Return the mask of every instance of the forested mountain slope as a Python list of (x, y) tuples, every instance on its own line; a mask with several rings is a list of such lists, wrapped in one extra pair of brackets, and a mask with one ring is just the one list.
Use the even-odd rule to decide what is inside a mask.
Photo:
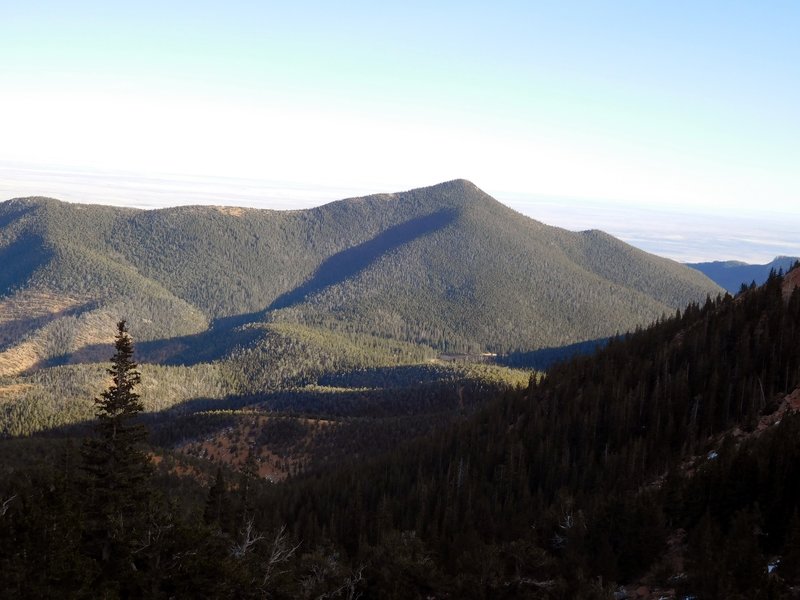
[[(356, 465), (280, 487), (265, 503), (264, 518), (291, 523), (298, 539), (333, 540), (357, 558), (373, 553), (403, 559), (391, 566), (396, 594), (441, 594), (454, 588), (466, 597), (608, 597), (618, 584), (644, 579), (651, 586), (706, 598), (784, 598), (788, 582), (800, 583), (800, 516), (800, 346), (800, 292), (796, 270), (785, 279), (773, 275), (762, 288), (698, 305), (652, 327), (612, 342), (593, 356), (577, 358), (552, 369), (543, 380), (522, 393), (510, 393), (449, 433), (407, 446), (368, 465)], [(782, 566), (768, 579), (767, 562)]]
[(143, 341), (197, 334), (213, 323), (219, 329), (254, 321), (283, 321), (384, 336), (450, 350), (526, 350), (603, 337), (641, 325), (721, 290), (699, 273), (673, 262), (647, 254), (597, 231), (575, 233), (544, 225), (503, 206), (469, 182), (459, 180), (413, 191), (344, 200), (309, 210), (279, 211), (216, 207), (183, 207), (149, 211), (71, 204), (40, 198), (16, 199), (0, 204), (0, 341), (0, 371), (22, 372), (41, 360), (74, 353), (98, 341), (118, 317), (127, 317), (134, 338)]
[[(167, 597), (318, 598), (326, 595), (369, 598), (475, 598), (608, 599), (625, 584), (631, 597), (794, 598), (800, 579), (800, 276), (800, 268), (782, 277), (773, 274), (763, 287), (693, 305), (645, 329), (612, 340), (597, 352), (553, 367), (543, 379), (531, 378), (528, 387), (472, 385), (461, 391), (457, 374), (428, 389), (395, 387), (377, 395), (369, 391), (375, 379), (391, 378), (400, 386), (418, 380), (418, 368), (357, 370), (361, 390), (307, 389), (303, 414), (292, 417), (268, 412), (285, 402), (282, 394), (264, 397), (264, 410), (186, 415), (152, 439), (171, 447), (188, 429), (194, 438), (180, 448), (196, 457), (181, 463), (166, 448), (151, 447), (148, 457), (160, 470), (142, 489), (147, 501), (120, 500), (132, 525), (115, 533), (114, 569), (97, 549), (89, 528), (100, 511), (91, 505), (93, 480), (84, 470), (86, 442), (46, 438), (0, 440), (0, 584), (15, 597), (92, 596), (101, 585), (109, 597)], [(269, 463), (311, 460), (321, 466), (277, 484), (264, 482), (254, 461), (237, 474), (221, 468), (213, 479), (203, 455), (234, 446), (237, 453), (263, 442)], [(462, 399), (470, 409), (428, 426), (441, 408), (456, 408)], [(349, 457), (328, 463), (325, 456), (350, 443)], [(405, 440), (410, 427), (426, 437)], [(336, 387), (336, 376), (319, 381)], [(219, 427), (233, 435), (220, 439)]]

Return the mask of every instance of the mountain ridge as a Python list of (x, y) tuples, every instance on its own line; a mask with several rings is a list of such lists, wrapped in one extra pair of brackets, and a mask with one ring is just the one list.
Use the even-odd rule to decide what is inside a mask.
[(748, 286), (753, 282), (759, 285), (765, 282), (771, 270), (777, 271), (782, 270), (786, 272), (795, 262), (800, 261), (800, 257), (784, 256), (778, 256), (766, 264), (753, 264), (740, 261), (717, 261), (694, 263), (685, 263), (690, 267), (700, 271), (729, 292), (734, 294), (740, 291), (742, 285)]
[[(600, 338), (643, 325), (721, 290), (701, 275), (678, 264), (640, 251), (598, 231), (576, 233), (546, 225), (508, 208), (466, 180), (454, 180), (425, 188), (341, 200), (310, 209), (287, 211), (216, 206), (187, 206), (150, 210), (66, 203), (46, 198), (15, 199), (0, 204), (0, 259), (0, 296), (9, 299), (33, 290), (41, 294), (88, 297), (95, 311), (128, 318), (132, 333), (142, 342), (196, 334), (219, 322), (280, 321), (376, 335), (448, 350), (528, 350)], [(80, 323), (86, 311), (68, 317)], [(53, 317), (67, 329), (66, 317)]]

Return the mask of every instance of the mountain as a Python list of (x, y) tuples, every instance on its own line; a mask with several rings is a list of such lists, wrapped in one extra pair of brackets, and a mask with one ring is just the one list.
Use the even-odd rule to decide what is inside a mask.
[(765, 282), (771, 270), (787, 272), (796, 262), (800, 261), (800, 257), (779, 256), (766, 264), (750, 264), (738, 261), (719, 261), (696, 263), (687, 263), (688, 266), (701, 272), (732, 294), (738, 293), (743, 285), (750, 286), (754, 281), (758, 286)]
[[(108, 560), (91, 537), (93, 493), (106, 480), (87, 473), (83, 440), (74, 431), (0, 441), (0, 586), (12, 597), (84, 596), (103, 588), (109, 597), (374, 598), (556, 599), (571, 598), (795, 598), (800, 584), (800, 330), (800, 268), (783, 277), (773, 274), (762, 287), (693, 305), (645, 329), (614, 338), (590, 356), (577, 356), (528, 381), (527, 387), (453, 389), (414, 387), (401, 397), (393, 391), (378, 399), (367, 396), (384, 369), (359, 370), (356, 390), (335, 407), (322, 397), (341, 395), (336, 377), (327, 380), (328, 388), (308, 390), (303, 416), (278, 414), (283, 399), (277, 395), (245, 411), (216, 410), (172, 419), (147, 450), (156, 475), (136, 482), (142, 501), (136, 502), (131, 482), (110, 510), (123, 506), (129, 517), (112, 531), (116, 543)], [(442, 409), (463, 402), (478, 408), (432, 424)], [(411, 383), (419, 378), (417, 367), (393, 374)], [(218, 465), (222, 456), (240, 472)], [(309, 458), (318, 468), (298, 470)], [(345, 447), (347, 459), (335, 460)]]
[[(222, 207), (181, 207), (150, 211), (64, 203), (46, 198), (15, 199), (0, 204), (0, 374), (21, 373), (42, 364), (106, 360), (108, 335), (117, 319), (124, 315), (135, 340), (150, 343), (153, 359), (186, 362), (188, 355), (243, 343), (241, 327), (249, 323), (288, 323), (351, 334), (365, 334), (457, 352), (529, 350), (600, 338), (641, 326), (722, 290), (700, 274), (677, 263), (642, 252), (600, 231), (571, 232), (542, 224), (504, 206), (467, 181), (460, 180), (406, 192), (347, 199), (309, 210), (277, 211)], [(210, 326), (215, 338), (203, 336)]]
[[(443, 433), (407, 444), (377, 459), (290, 482), (265, 496), (264, 506), (279, 508), (278, 522), (292, 523), (296, 537), (307, 543), (326, 540), (326, 533), (352, 557), (375, 556), (370, 573), (398, 597), (453, 595), (480, 598), (634, 598), (685, 597), (718, 598), (797, 597), (781, 594), (800, 582), (800, 384), (800, 268), (785, 278), (773, 276), (760, 288), (686, 308), (682, 314), (613, 341), (593, 355), (558, 364), (526, 390), (498, 397), (469, 419)], [(620, 584), (630, 584), (624, 596), (613, 596)]]

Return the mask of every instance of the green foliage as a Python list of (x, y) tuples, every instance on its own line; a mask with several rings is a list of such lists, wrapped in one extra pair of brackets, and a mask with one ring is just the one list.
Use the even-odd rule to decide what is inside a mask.
[[(629, 581), (646, 571), (662, 553), (670, 526), (687, 528), (695, 554), (690, 583), (711, 598), (733, 593), (752, 598), (774, 585), (765, 579), (767, 553), (780, 554), (786, 543), (785, 527), (798, 507), (800, 472), (799, 417), (785, 416), (779, 426), (737, 449), (730, 445), (718, 448), (723, 458), (710, 461), (686, 482), (681, 472), (684, 461), (708, 450), (708, 437), (747, 424), (771, 410), (764, 400), (782, 396), (800, 386), (800, 291), (784, 301), (781, 277), (774, 276), (763, 288), (689, 308), (678, 316), (610, 343), (591, 357), (580, 357), (556, 367), (524, 393), (510, 391), (467, 421), (429, 438), (398, 447), (394, 453), (365, 464), (344, 466), (326, 474), (316, 473), (276, 489), (268, 504), (279, 507), (278, 518), (293, 521), (296, 535), (308, 541), (332, 538), (356, 558), (397, 532), (414, 532), (430, 547), (444, 575), (461, 581), (467, 573), (483, 573), (469, 589), (490, 589), (493, 581), (509, 581), (509, 575), (490, 561), (490, 549), (478, 551), (485, 563), (470, 557), (481, 544), (503, 545), (517, 542), (524, 531), (536, 531), (532, 546), (557, 565), (553, 571), (532, 564), (522, 579), (554, 582), (551, 592), (567, 581)], [(589, 594), (588, 587), (568, 588), (574, 597)], [(665, 472), (673, 472), (669, 485), (655, 486)], [(707, 525), (697, 525), (704, 512), (713, 515)]]
[(325, 374), (348, 370), (420, 362), (433, 355), (432, 350), (406, 343), (394, 341), (363, 334), (344, 334), (299, 325), (281, 324), (252, 324), (249, 328), (258, 330), (260, 334), (256, 343), (234, 350), (220, 363), (227, 378), (239, 393), (254, 393), (314, 383)]
[(146, 534), (142, 513), (150, 500), (150, 462), (142, 447), (147, 434), (142, 424), (136, 422), (136, 418), (144, 408), (134, 388), (140, 381), (140, 375), (133, 360), (133, 346), (124, 321), (117, 324), (116, 349), (109, 372), (113, 384), (95, 400), (96, 407), (95, 436), (85, 440), (82, 450), (82, 466), (86, 474), (86, 509), (85, 541), (88, 554), (103, 563), (108, 563), (113, 578), (122, 578), (129, 570), (137, 545)]
[[(211, 375), (175, 403), (175, 397), (154, 404), (165, 408), (155, 440), (165, 443), (261, 419), (254, 436), (281, 458), (300, 453), (335, 456), (334, 448), (346, 448), (352, 459), (321, 460), (281, 485), (258, 480), (252, 453), (243, 475), (220, 469), (216, 478), (196, 459), (198, 480), (178, 474), (176, 455), (162, 454), (157, 481), (171, 501), (136, 499), (120, 530), (147, 534), (117, 537), (123, 561), (113, 570), (104, 569), (103, 536), (96, 525), (103, 514), (85, 495), (99, 488), (76, 474), (76, 454), (58, 440), (5, 440), (0, 446), (0, 589), (14, 597), (76, 596), (223, 597), (339, 597), (608, 598), (617, 584), (632, 581), (653, 567), (677, 527), (688, 531), (686, 593), (708, 597), (779, 598), (796, 574), (782, 562), (778, 577), (766, 577), (766, 556), (793, 557), (797, 552), (796, 515), (800, 509), (800, 415), (784, 415), (777, 426), (765, 428), (760, 424), (800, 382), (800, 290), (784, 299), (781, 277), (773, 275), (762, 288), (688, 307), (647, 329), (616, 338), (594, 353), (553, 367), (544, 378), (487, 366), (430, 363), (430, 351), (390, 339), (398, 323), (386, 318), (361, 331), (334, 293), (342, 282), (332, 283), (270, 313), (268, 321), (246, 320), (217, 331), (236, 332), (243, 345), (213, 365), (160, 368), (161, 378), (186, 377), (180, 388), (208, 368)], [(418, 244), (435, 260), (436, 252), (422, 243), (496, 205), (457, 208), (454, 220), (406, 240), (402, 228), (379, 241), (388, 250), (373, 262), (361, 256), (362, 271), (347, 279), (347, 285)], [(589, 253), (589, 246), (615, 244), (590, 231), (585, 248), (571, 247), (572, 257), (621, 285), (634, 285), (635, 276)], [(311, 217), (345, 211), (349, 220), (392, 198), (373, 198), (302, 214), (313, 232), (331, 226), (325, 219), (311, 224)], [(72, 373), (90, 375), (93, 367), (68, 365), (1, 382), (4, 386)], [(309, 307), (323, 295), (334, 303), (318, 319), (331, 327), (311, 327)], [(464, 183), (437, 191), (445, 204), (463, 197)], [(401, 196), (415, 210), (426, 205), (430, 191)], [(202, 223), (206, 209), (174, 210), (176, 223), (188, 214)], [(405, 339), (439, 335), (402, 324)], [(392, 211), (386, 211), (379, 232), (394, 227)], [(192, 414), (195, 409), (224, 407), (242, 409)], [(49, 392), (43, 413), (51, 416), (55, 393)], [(211, 221), (245, 218), (218, 212)], [(190, 348), (206, 337), (176, 340)], [(219, 397), (198, 397), (202, 389), (215, 390)], [(152, 392), (173, 388), (158, 380)], [(294, 411), (294, 416), (269, 414), (268, 410)], [(363, 304), (365, 317), (378, 305)]]
[[(20, 391), (5, 401), (0, 412), (0, 437), (10, 437), (26, 435), (88, 421), (94, 417), (94, 407), (91, 399), (102, 392), (105, 380), (105, 369), (99, 364), (79, 364), (40, 369), (29, 376), (0, 379), (0, 388), (4, 385), (19, 387)], [(218, 363), (189, 366), (177, 366), (141, 365), (141, 382), (138, 388), (145, 411), (149, 413), (166, 410), (194, 399), (221, 400), (236, 391), (225, 379), (224, 371)]]
[(213, 207), (184, 207), (150, 211), (64, 204), (48, 199), (13, 200), (0, 204), (0, 218), (8, 222), (0, 247), (10, 258), (0, 274), (1, 296), (32, 289), (93, 300), (72, 317), (81, 323), (85, 311), (126, 315), (134, 335), (141, 341), (199, 333), (214, 318), (221, 327), (229, 317), (240, 323), (270, 319), (351, 333), (363, 333), (454, 351), (533, 349), (604, 337), (648, 323), (665, 313), (720, 290), (690, 268), (643, 253), (599, 232), (573, 233), (543, 225), (506, 208), (468, 182), (456, 181), (408, 192), (341, 201), (306, 211), (279, 212)]
[[(246, 327), (256, 332), (253, 343), (233, 350), (224, 360), (187, 366), (142, 365), (139, 391), (148, 419), (167, 411), (170, 419), (177, 414), (214, 409), (234, 409), (259, 403), (270, 410), (288, 410), (294, 413), (347, 416), (383, 416), (409, 413), (388, 406), (412, 405), (416, 397), (440, 398), (439, 388), (447, 389), (448, 399), (437, 404), (440, 410), (458, 410), (458, 393), (472, 399), (491, 390), (525, 385), (530, 377), (528, 372), (490, 365), (422, 362), (432, 360), (433, 350), (409, 344), (361, 334), (345, 334), (286, 324), (261, 324)], [(102, 392), (104, 368), (98, 364), (80, 364), (44, 368), (24, 377), (0, 379), (0, 385), (19, 390), (5, 401), (0, 412), (0, 436), (19, 436), (87, 421), (93, 417), (91, 398)], [(308, 387), (319, 384), (341, 388), (334, 398)], [(367, 394), (357, 389), (365, 387), (377, 390)], [(353, 409), (338, 410), (347, 405), (353, 405)], [(330, 406), (340, 407), (331, 412)]]

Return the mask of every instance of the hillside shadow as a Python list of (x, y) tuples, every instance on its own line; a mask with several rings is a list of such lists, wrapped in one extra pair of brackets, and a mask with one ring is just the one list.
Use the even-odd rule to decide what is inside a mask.
[(205, 362), (210, 362), (221, 358), (238, 346), (247, 346), (264, 334), (263, 330), (258, 328), (244, 329), (237, 329), (238, 325), (249, 321), (240, 322), (233, 320), (197, 334), (138, 343), (136, 347), (139, 361), (168, 365), (182, 365), (189, 366)]
[[(408, 243), (446, 227), (456, 219), (458, 213), (453, 209), (442, 209), (428, 215), (416, 218), (387, 229), (368, 241), (340, 252), (323, 261), (311, 278), (298, 287), (279, 296), (264, 310), (216, 319), (208, 330), (195, 334), (135, 343), (137, 362), (189, 366), (221, 358), (238, 346), (245, 346), (256, 340), (264, 332), (257, 328), (239, 328), (248, 323), (263, 321), (267, 312), (296, 304), (311, 295), (354, 276), (363, 271), (387, 253)], [(112, 344), (91, 344), (72, 352), (40, 362), (28, 370), (33, 371), (41, 368), (73, 363), (103, 361), (113, 354)]]
[(585, 341), (563, 346), (543, 348), (535, 351), (519, 352), (514, 352), (496, 357), (495, 363), (512, 368), (523, 368), (541, 371), (546, 371), (554, 364), (566, 361), (576, 356), (590, 355), (607, 345), (611, 338), (601, 338), (593, 340)]
[[(199, 333), (147, 341), (134, 341), (136, 362), (174, 366), (190, 366), (205, 362), (211, 362), (221, 358), (238, 346), (247, 346), (263, 334), (263, 330), (258, 328), (237, 329), (238, 325), (260, 319), (262, 312), (236, 316), (216, 321), (214, 327)], [(109, 361), (114, 352), (113, 344), (110, 342), (85, 345), (73, 352), (67, 353), (38, 362), (27, 370), (26, 374), (39, 369), (63, 365)]]
[(281, 295), (268, 307), (267, 311), (288, 307), (301, 302), (309, 296), (342, 282), (360, 273), (387, 253), (408, 243), (442, 229), (455, 221), (458, 213), (453, 209), (442, 209), (428, 215), (415, 218), (387, 229), (368, 241), (339, 252), (322, 262), (311, 278), (297, 288)]
[(13, 319), (0, 323), (0, 351), (5, 350), (7, 346), (11, 346), (21, 341), (25, 333), (39, 329), (56, 320), (65, 317), (78, 315), (87, 310), (89, 310), (96, 305), (90, 301), (82, 304), (57, 310), (52, 312), (33, 317)]
[[(169, 427), (180, 418), (191, 417), (197, 413), (209, 411), (233, 411), (263, 403), (276, 393), (265, 392), (261, 394), (234, 394), (221, 398), (196, 397), (163, 409), (142, 412), (136, 418), (140, 422), (148, 426), (150, 440), (158, 445), (162, 444), (164, 435), (162, 430)], [(91, 418), (65, 424), (52, 426), (33, 432), (27, 436), (16, 436), (0, 437), (0, 442), (17, 439), (80, 437), (91, 434), (93, 426), (97, 421)], [(197, 437), (193, 434), (187, 437)]]
[(7, 207), (5, 214), (0, 215), (0, 229), (4, 228), (15, 221), (19, 220), (24, 216), (32, 211), (34, 207), (28, 206), (20, 206), (9, 209)]
[[(140, 342), (134, 341), (137, 362), (173, 366), (190, 366), (206, 362), (211, 362), (221, 358), (238, 346), (247, 346), (263, 334), (263, 330), (254, 328), (237, 330), (235, 325), (228, 325), (223, 328), (214, 328), (195, 334)], [(35, 366), (31, 370), (61, 364), (106, 361), (113, 355), (113, 345), (108, 343), (87, 345), (72, 353), (57, 357)]]
[(44, 241), (38, 234), (24, 237), (20, 237), (0, 250), (0, 264), (2, 268), (0, 272), (0, 297), (9, 294), (13, 289), (26, 281), (37, 269), (45, 264), (51, 257), (51, 253), (46, 250)]

